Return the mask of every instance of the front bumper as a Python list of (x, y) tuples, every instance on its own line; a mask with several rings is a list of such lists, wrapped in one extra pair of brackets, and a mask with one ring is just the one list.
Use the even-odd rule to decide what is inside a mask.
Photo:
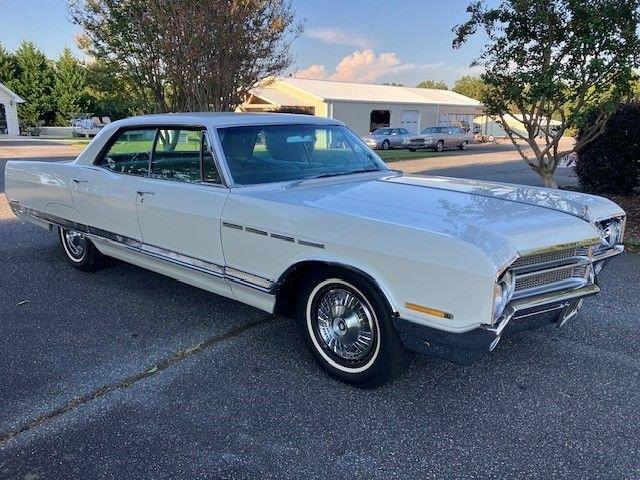
[(584, 298), (598, 293), (600, 289), (596, 283), (581, 287), (552, 292), (512, 302), (508, 307), (500, 322), (492, 326), (482, 326), (464, 333), (453, 333), (429, 327), (399, 318), (394, 319), (395, 326), (404, 344), (407, 348), (429, 356), (446, 359), (459, 364), (468, 364), (495, 348), (504, 334), (534, 329), (550, 323), (556, 323), (559, 327), (576, 314)]

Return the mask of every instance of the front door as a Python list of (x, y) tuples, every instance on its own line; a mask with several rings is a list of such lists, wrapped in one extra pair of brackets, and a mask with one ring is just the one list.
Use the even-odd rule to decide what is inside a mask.
[[(223, 186), (207, 141), (206, 132), (199, 129), (177, 128), (160, 128), (150, 164), (149, 176), (141, 180), (136, 203), (143, 244), (142, 250), (212, 275), (222, 277), (224, 262), (220, 233), (222, 212), (229, 190)], [(217, 287), (230, 290), (225, 281), (216, 282)]]

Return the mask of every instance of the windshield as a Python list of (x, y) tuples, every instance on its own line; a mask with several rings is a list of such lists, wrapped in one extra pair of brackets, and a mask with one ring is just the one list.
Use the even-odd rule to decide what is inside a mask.
[(392, 131), (391, 129), (387, 128), (379, 128), (372, 133), (375, 135), (390, 135)]
[(352, 172), (388, 169), (383, 161), (346, 128), (339, 126), (304, 125), (272, 125), (229, 127), (217, 129), (230, 172), (236, 184), (246, 185), (299, 180), (317, 176), (343, 175)]

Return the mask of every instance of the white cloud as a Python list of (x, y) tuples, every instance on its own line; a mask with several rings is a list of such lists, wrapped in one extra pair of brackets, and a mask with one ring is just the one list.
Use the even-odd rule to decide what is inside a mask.
[(356, 51), (341, 60), (336, 67), (336, 72), (329, 77), (333, 80), (368, 83), (376, 81), (385, 75), (402, 68), (402, 63), (395, 53), (383, 53), (376, 55), (374, 51), (370, 49), (360, 51)]
[(402, 61), (395, 52), (390, 52), (377, 54), (371, 49), (365, 49), (356, 51), (345, 57), (338, 63), (334, 72), (329, 74), (325, 65), (315, 64), (294, 73), (293, 77), (312, 79), (324, 79), (362, 83), (375, 83), (383, 80), (396, 81), (401, 80), (400, 76), (423, 79), (444, 79), (451, 82), (463, 75), (476, 75), (482, 72), (482, 68), (478, 67), (471, 68), (440, 63), (426, 64), (417, 64)]
[(364, 49), (370, 47), (372, 44), (372, 40), (368, 37), (362, 34), (347, 32), (335, 27), (322, 27), (320, 28), (311, 28), (307, 29), (306, 34), (308, 37), (316, 39), (324, 43), (329, 44), (352, 46)]
[(293, 75), (293, 77), (307, 79), (324, 79), (327, 77), (326, 66), (318, 64), (314, 64), (307, 68), (296, 71)]

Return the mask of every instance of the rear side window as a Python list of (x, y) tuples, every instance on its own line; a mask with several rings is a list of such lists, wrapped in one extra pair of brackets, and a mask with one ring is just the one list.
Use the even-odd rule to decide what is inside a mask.
[(115, 172), (143, 176), (147, 174), (150, 157), (156, 132), (156, 129), (134, 129), (121, 132), (115, 141), (104, 156), (96, 164)]
[(159, 129), (151, 161), (150, 176), (167, 180), (195, 183), (201, 181), (200, 159), (203, 137), (203, 130), (183, 129)]

